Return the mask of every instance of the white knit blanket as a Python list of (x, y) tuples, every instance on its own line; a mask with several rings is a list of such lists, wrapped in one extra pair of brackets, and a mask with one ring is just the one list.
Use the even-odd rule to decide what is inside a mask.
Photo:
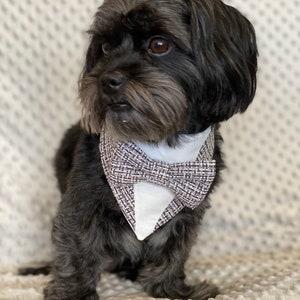
[[(245, 13), (255, 26), (260, 50), (258, 88), (254, 103), (244, 115), (235, 117), (223, 124), (221, 129), (225, 141), (224, 150), (227, 168), (223, 173), (223, 182), (212, 196), (212, 207), (205, 216), (204, 223), (200, 230), (198, 242), (193, 249), (187, 268), (188, 282), (196, 282), (206, 279), (211, 280), (220, 287), (222, 294), (216, 299), (261, 299), (265, 300), (300, 299), (300, 104), (299, 100), (300, 82), (299, 0), (287, 1), (261, 0), (253, 4), (253, 0), (226, 0)], [(28, 1), (0, 0), (0, 7), (0, 299), (42, 299), (41, 292), (49, 277), (22, 277), (15, 275), (16, 269), (32, 262), (49, 261), (54, 256), (50, 240), (51, 222), (60, 198), (52, 168), (52, 159), (65, 129), (80, 118), (80, 108), (77, 93), (77, 80), (84, 61), (84, 54), (88, 41), (85, 33), (101, 0)], [(106, 274), (101, 281), (99, 291), (105, 299), (149, 299), (141, 290), (139, 285)]]
[[(220, 256), (213, 258), (200, 260), (198, 259), (191, 259), (187, 264), (187, 282), (194, 283), (204, 278), (211, 280), (220, 287), (221, 293), (216, 299), (221, 300), (237, 299), (242, 300), (247, 299), (252, 300), (259, 299), (264, 300), (295, 299), (300, 299), (300, 252), (291, 252), (289, 253), (263, 254), (236, 257), (234, 256)], [(6, 274), (0, 278), (0, 299), (15, 300), (42, 300), (42, 289), (50, 277), (44, 276), (36, 276), (22, 277), (11, 274)], [(142, 292), (141, 287), (137, 284), (130, 281), (122, 280), (118, 279), (115, 275), (105, 274), (102, 279), (98, 287), (98, 291), (102, 298), (111, 300), (152, 299)]]

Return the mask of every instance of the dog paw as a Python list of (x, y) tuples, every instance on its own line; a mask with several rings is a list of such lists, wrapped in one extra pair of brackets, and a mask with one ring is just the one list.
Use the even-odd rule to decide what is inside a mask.
[(44, 300), (98, 300), (100, 299), (96, 291), (91, 291), (87, 292), (82, 289), (79, 284), (75, 290), (74, 287), (63, 284), (59, 282), (53, 281), (52, 280), (44, 290)]
[(197, 300), (207, 300), (211, 298), (215, 298), (219, 293), (219, 289), (213, 284), (205, 281), (192, 287), (193, 291), (190, 296), (190, 299)]
[(188, 286), (184, 284), (172, 285), (164, 285), (158, 284), (146, 287), (146, 292), (152, 296), (156, 298), (160, 298), (179, 299), (185, 300), (189, 299), (196, 300), (207, 300), (211, 298), (215, 298), (219, 293), (218, 288), (214, 285), (205, 281), (195, 286)]
[(67, 296), (65, 297), (60, 294), (55, 294), (47, 295), (45, 292), (44, 299), (45, 300), (98, 300), (100, 299), (98, 295), (96, 294), (87, 296), (79, 297)]

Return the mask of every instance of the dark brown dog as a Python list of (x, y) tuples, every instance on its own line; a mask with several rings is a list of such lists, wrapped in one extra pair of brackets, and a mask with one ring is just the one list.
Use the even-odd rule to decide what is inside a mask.
[(213, 158), (217, 165), (216, 176), (210, 190), (214, 187), (219, 177), (219, 171), (223, 165), (220, 150), (221, 137), (217, 131), (218, 123), (228, 119), (236, 113), (245, 111), (254, 97), (256, 86), (257, 53), (254, 29), (248, 20), (235, 9), (217, 0), (106, 0), (97, 12), (90, 32), (91, 42), (87, 52), (86, 63), (80, 84), (80, 94), (83, 106), (82, 129), (78, 123), (67, 132), (56, 157), (56, 169), (62, 196), (53, 228), (53, 239), (56, 249), (56, 256), (52, 271), (53, 278), (44, 291), (46, 300), (62, 300), (97, 299), (96, 286), (104, 269), (117, 272), (122, 276), (138, 281), (149, 295), (156, 297), (202, 300), (217, 296), (218, 290), (214, 285), (204, 282), (192, 287), (185, 285), (184, 266), (197, 235), (198, 227), (205, 211), (209, 206), (207, 193), (205, 200), (195, 209), (184, 208), (170, 221), (142, 241), (138, 240), (125, 218), (113, 194), (103, 170), (99, 150), (99, 136), (103, 130), (115, 141), (138, 141), (156, 144), (165, 140), (171, 148), (179, 145), (181, 136), (202, 132), (210, 126), (216, 131)]

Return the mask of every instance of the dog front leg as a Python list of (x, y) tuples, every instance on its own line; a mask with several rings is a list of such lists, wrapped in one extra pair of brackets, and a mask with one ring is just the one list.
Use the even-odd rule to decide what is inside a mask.
[[(196, 236), (194, 228), (185, 228), (185, 226), (176, 226), (176, 222), (170, 222), (170, 224), (150, 237), (145, 248), (145, 259), (144, 264), (139, 273), (138, 281), (141, 283), (147, 293), (153, 297), (175, 299), (186, 299), (205, 300), (218, 295), (219, 291), (213, 284), (205, 282), (205, 281), (194, 286), (188, 286), (185, 282), (184, 266), (189, 254), (191, 247)], [(167, 233), (168, 238), (165, 237)]]
[(54, 262), (52, 272), (53, 278), (44, 290), (44, 300), (98, 300), (99, 298), (96, 291), (96, 287), (101, 275), (101, 258), (97, 248), (97, 233), (96, 228), (91, 228), (93, 225), (92, 220), (87, 227), (76, 223), (76, 218), (65, 215), (59, 213), (54, 221), (53, 234), (53, 239), (56, 249), (56, 258)]
[(183, 269), (177, 261), (170, 261), (157, 266), (155, 263), (151, 264), (144, 268), (140, 272), (139, 281), (142, 285), (147, 293), (153, 297), (159, 298), (180, 299), (184, 299), (205, 300), (216, 297), (219, 293), (218, 289), (212, 284), (204, 281), (194, 286), (187, 285), (184, 281), (185, 277)]

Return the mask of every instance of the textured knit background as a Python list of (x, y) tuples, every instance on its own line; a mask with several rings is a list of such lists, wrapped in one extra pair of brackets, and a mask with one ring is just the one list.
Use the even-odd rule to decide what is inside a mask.
[[(300, 0), (276, 1), (230, 0), (226, 2), (238, 8), (247, 15), (256, 28), (260, 55), (259, 62), (259, 81), (257, 95), (253, 104), (244, 115), (238, 116), (223, 124), (224, 148), (228, 168), (223, 173), (224, 182), (212, 197), (212, 208), (207, 214), (196, 245), (187, 266), (188, 279), (192, 282), (206, 278), (212, 280), (221, 287), (222, 295), (216, 299), (300, 299), (300, 24)], [(77, 80), (83, 64), (84, 54), (88, 40), (85, 30), (89, 28), (94, 12), (102, 1), (64, 0), (55, 1), (45, 0), (0, 0), (0, 274), (0, 299), (41, 299), (41, 290), (49, 277), (20, 277), (15, 275), (15, 268), (33, 261), (50, 261), (52, 254), (50, 239), (51, 220), (55, 212), (59, 197), (51, 164), (53, 156), (65, 129), (80, 118), (80, 108), (77, 93)], [(101, 294), (112, 299), (148, 299), (140, 290), (139, 285), (120, 280), (111, 275), (105, 275), (101, 282)]]

